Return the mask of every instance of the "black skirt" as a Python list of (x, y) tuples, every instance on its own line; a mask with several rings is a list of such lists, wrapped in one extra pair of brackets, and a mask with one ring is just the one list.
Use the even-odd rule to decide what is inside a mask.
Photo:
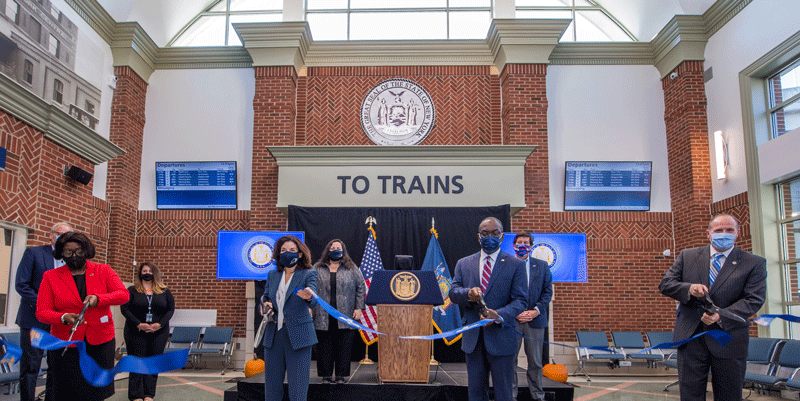
[[(70, 400), (104, 400), (114, 395), (114, 382), (102, 387), (94, 387), (86, 381), (81, 371), (79, 363), (79, 353), (76, 347), (70, 347), (62, 357), (62, 349), (47, 352), (48, 375), (53, 375), (52, 382), (48, 379), (48, 386), (45, 401)], [(102, 369), (111, 369), (114, 365), (115, 338), (107, 342), (96, 345), (92, 345), (85, 341), (87, 353)]]

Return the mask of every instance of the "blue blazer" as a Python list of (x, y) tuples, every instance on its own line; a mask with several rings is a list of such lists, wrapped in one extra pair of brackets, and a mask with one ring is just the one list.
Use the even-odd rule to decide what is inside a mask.
[(49, 325), (40, 322), (36, 317), (38, 290), (42, 281), (43, 274), (47, 271), (54, 269), (53, 248), (49, 245), (30, 247), (25, 250), (16, 273), (15, 284), (16, 291), (20, 294), (21, 300), (16, 319), (16, 324), (25, 329), (36, 328), (49, 331)]
[[(495, 310), (507, 324), (491, 324), (482, 328), (484, 332), (484, 346), (489, 354), (496, 356), (514, 355), (518, 352), (517, 341), (517, 336), (514, 328), (517, 316), (526, 309), (527, 303), (526, 283), (527, 279), (524, 262), (500, 250), (498, 255), (484, 296), (484, 300), (488, 308)], [(464, 323), (471, 324), (481, 319), (476, 302), (470, 302), (467, 295), (469, 290), (474, 287), (480, 287), (480, 252), (461, 259), (457, 262), (452, 287), (449, 294), (451, 301), (459, 305)], [(471, 330), (463, 333), (462, 342), (462, 350), (467, 353), (473, 353), (480, 334), (478, 330)]]
[(552, 275), (547, 262), (529, 256), (530, 266), (530, 282), (528, 288), (527, 309), (532, 310), (537, 307), (540, 314), (530, 322), (528, 323), (531, 328), (543, 328), (548, 326), (548, 310), (549, 304), (552, 298)]
[[(314, 269), (295, 270), (290, 280), (283, 309), (284, 317), (284, 323), (292, 349), (296, 350), (316, 344), (317, 340), (312, 317), (308, 310), (315, 306), (316, 302), (313, 298), (309, 301), (304, 300), (295, 293), (299, 289), (309, 288), (316, 292), (317, 282), (317, 273)], [(266, 300), (275, 303), (279, 283), (282, 278), (282, 273), (274, 270), (269, 272), (264, 293)], [(277, 323), (269, 322), (266, 327), (263, 345), (271, 350), (277, 329)]]

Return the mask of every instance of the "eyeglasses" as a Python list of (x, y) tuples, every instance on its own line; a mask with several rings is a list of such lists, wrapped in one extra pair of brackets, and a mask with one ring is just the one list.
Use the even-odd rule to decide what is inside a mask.
[(80, 248), (73, 251), (73, 250), (64, 249), (62, 252), (62, 256), (65, 257), (70, 257), (73, 255), (81, 256), (85, 256), (85, 251), (84, 251)]
[(497, 237), (501, 236), (502, 232), (500, 230), (496, 229), (492, 231), (488, 231), (484, 230), (479, 232), (480, 237), (487, 237), (492, 236)]

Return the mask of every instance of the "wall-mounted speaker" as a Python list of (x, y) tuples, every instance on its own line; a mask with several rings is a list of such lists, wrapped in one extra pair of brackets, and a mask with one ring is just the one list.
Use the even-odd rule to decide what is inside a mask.
[(93, 174), (76, 166), (65, 166), (65, 170), (64, 174), (68, 177), (84, 185), (88, 184), (93, 176)]

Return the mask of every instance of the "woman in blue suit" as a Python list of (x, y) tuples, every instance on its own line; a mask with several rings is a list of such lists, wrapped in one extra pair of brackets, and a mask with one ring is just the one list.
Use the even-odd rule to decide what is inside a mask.
[(268, 367), (265, 371), (265, 401), (279, 401), (283, 400), (283, 379), (287, 376), (290, 401), (305, 401), (308, 392), (312, 345), (318, 343), (310, 310), (316, 305), (311, 293), (316, 291), (317, 273), (312, 269), (310, 250), (295, 236), (283, 236), (275, 243), (272, 258), (278, 268), (269, 273), (264, 294), (261, 299), (268, 321), (264, 335), (265, 360)]

